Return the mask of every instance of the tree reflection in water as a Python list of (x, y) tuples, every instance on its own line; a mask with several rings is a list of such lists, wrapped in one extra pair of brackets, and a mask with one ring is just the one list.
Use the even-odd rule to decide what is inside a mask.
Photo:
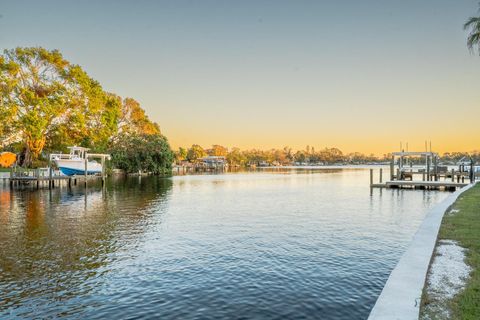
[[(2, 295), (0, 302), (0, 315), (17, 308), (15, 315), (34, 315), (35, 306), (54, 301), (60, 306), (64, 300), (76, 297), (84, 297), (74, 310), (65, 307), (65, 315), (78, 312), (82, 304), (93, 306), (86, 298), (90, 291), (99, 287), (105, 274), (111, 272), (110, 263), (119, 257), (115, 253), (139, 242), (154, 212), (164, 212), (157, 207), (167, 205), (169, 193), (172, 187), (172, 179), (152, 177), (142, 178), (111, 178), (104, 190), (99, 184), (87, 187), (59, 188), (52, 190), (27, 190), (11, 191), (7, 188), (0, 188), (0, 291)], [(128, 228), (129, 232), (121, 232)]]

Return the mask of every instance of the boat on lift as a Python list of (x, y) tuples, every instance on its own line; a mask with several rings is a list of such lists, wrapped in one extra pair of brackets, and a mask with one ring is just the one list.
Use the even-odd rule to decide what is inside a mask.
[(87, 161), (87, 174), (92, 175), (102, 173), (102, 164), (101, 164), (94, 160), (89, 160), (87, 151), (90, 149), (75, 146), (73, 147), (69, 147), (70, 151), (70, 154), (53, 154), (50, 156), (52, 161), (54, 161), (59, 169), (63, 174), (68, 176), (79, 175), (85, 175), (85, 161)]

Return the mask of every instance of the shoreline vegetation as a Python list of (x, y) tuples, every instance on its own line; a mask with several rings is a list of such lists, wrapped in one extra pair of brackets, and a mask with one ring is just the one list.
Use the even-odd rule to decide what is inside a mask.
[[(424, 288), (421, 307), (421, 319), (477, 319), (480, 312), (480, 183), (463, 193), (446, 213), (442, 221), (436, 245), (436, 251), (444, 242), (453, 242), (466, 252), (464, 261), (469, 268), (471, 274), (467, 278), (461, 280), (465, 281), (464, 286), (460, 292), (452, 297), (447, 296), (443, 297), (435, 296), (435, 292), (432, 292), (427, 285)], [(428, 276), (429, 280), (432, 275), (430, 269)], [(452, 283), (446, 283), (445, 286), (452, 286)], [(448, 273), (453, 273), (456, 271), (452, 269)]]
[[(186, 165), (198, 162), (203, 158), (208, 156), (219, 157), (223, 157), (229, 166), (238, 167), (261, 166), (286, 166), (348, 165), (375, 164), (386, 164), (390, 163), (392, 155), (388, 153), (381, 156), (377, 156), (373, 154), (367, 155), (358, 152), (348, 153), (344, 153), (338, 148), (326, 148), (318, 150), (308, 145), (304, 150), (294, 150), (288, 146), (281, 149), (258, 150), (260, 149), (241, 150), (238, 148), (229, 148), (219, 145), (214, 145), (210, 148), (206, 149), (196, 143), (189, 148), (181, 147), (174, 151), (175, 161), (177, 165)], [(480, 162), (480, 151), (473, 151), (471, 152), (447, 152), (440, 156), (440, 161), (445, 164), (455, 165), (463, 158), (471, 158), (476, 162)], [(413, 164), (423, 164), (424, 160), (420, 158), (416, 159), (411, 158)]]
[[(257, 150), (243, 150), (216, 145), (206, 149), (196, 143), (189, 148), (180, 147), (177, 151), (172, 151), (167, 139), (161, 132), (158, 124), (150, 120), (138, 102), (132, 98), (122, 98), (114, 93), (104, 91), (99, 82), (91, 78), (81, 67), (66, 60), (58, 50), (48, 50), (40, 47), (18, 48), (6, 50), (0, 56), (0, 152), (7, 151), (17, 154), (17, 165), (26, 168), (47, 167), (49, 153), (68, 153), (68, 146), (79, 146), (89, 148), (97, 153), (109, 153), (113, 157), (109, 167), (130, 174), (146, 173), (164, 175), (171, 175), (173, 166), (196, 166), (207, 156), (222, 157), (224, 163), (231, 167), (285, 166), (382, 164), (390, 161), (391, 153), (378, 156), (371, 154), (367, 155), (358, 152), (346, 153), (335, 147), (319, 149), (309, 146), (302, 150), (294, 150), (287, 146), (282, 149)], [(480, 162), (480, 151), (445, 153), (439, 160), (446, 164), (453, 164), (465, 157), (472, 157), (475, 161)]]
[(147, 171), (156, 174), (163, 174), (171, 172), (173, 154), (166, 138), (162, 135), (158, 124), (150, 120), (138, 102), (132, 98), (122, 98), (115, 94), (104, 91), (99, 82), (91, 78), (81, 67), (66, 60), (58, 50), (48, 50), (40, 47), (18, 48), (6, 50), (0, 56), (0, 152), (9, 151), (17, 154), (17, 164), (23, 167), (31, 168), (46, 167), (49, 153), (68, 153), (68, 146), (80, 146), (88, 148), (98, 153), (109, 153), (113, 156), (111, 165), (127, 172)]

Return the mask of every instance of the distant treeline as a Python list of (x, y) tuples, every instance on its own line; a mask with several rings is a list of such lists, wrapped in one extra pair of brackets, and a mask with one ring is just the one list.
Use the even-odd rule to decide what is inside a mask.
[[(169, 169), (173, 160), (173, 155), (165, 137), (161, 135), (158, 124), (150, 120), (138, 102), (131, 98), (123, 99), (116, 94), (104, 91), (99, 82), (91, 78), (81, 67), (66, 60), (59, 51), (45, 49), (40, 47), (7, 49), (0, 56), (0, 151), (12, 151), (19, 154), (20, 165), (29, 166), (45, 165), (47, 154), (53, 152), (68, 152), (67, 147), (76, 145), (90, 148), (95, 152), (113, 152), (114, 164), (135, 172), (147, 170), (152, 171), (151, 167), (145, 168), (144, 164), (151, 158), (161, 162), (153, 167), (153, 171), (163, 173)], [(163, 155), (149, 154), (136, 154), (140, 152), (152, 153), (162, 149)], [(143, 147), (149, 145), (148, 151)]]
[[(304, 150), (293, 151), (289, 146), (282, 149), (258, 150), (257, 149), (247, 150), (241, 150), (238, 148), (233, 148), (229, 149), (220, 145), (214, 145), (208, 149), (204, 149), (199, 145), (195, 144), (188, 148), (181, 147), (175, 152), (175, 158), (177, 163), (187, 162), (194, 163), (207, 156), (224, 156), (229, 165), (237, 166), (268, 165), (320, 165), (343, 164), (358, 164), (381, 163), (390, 161), (391, 157), (390, 153), (379, 156), (373, 154), (367, 155), (358, 152), (348, 153), (343, 153), (339, 148), (324, 148), (317, 151), (314, 147), (307, 146)], [(453, 164), (464, 158), (472, 157), (477, 163), (480, 163), (480, 151), (468, 153), (464, 152), (444, 153), (440, 159), (441, 162)], [(419, 158), (415, 162), (421, 163), (423, 161)]]

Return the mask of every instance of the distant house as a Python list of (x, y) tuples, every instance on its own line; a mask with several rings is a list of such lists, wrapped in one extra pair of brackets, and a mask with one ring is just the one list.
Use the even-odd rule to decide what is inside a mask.
[(208, 156), (199, 159), (201, 163), (208, 167), (225, 167), (227, 164), (226, 157), (224, 156)]

